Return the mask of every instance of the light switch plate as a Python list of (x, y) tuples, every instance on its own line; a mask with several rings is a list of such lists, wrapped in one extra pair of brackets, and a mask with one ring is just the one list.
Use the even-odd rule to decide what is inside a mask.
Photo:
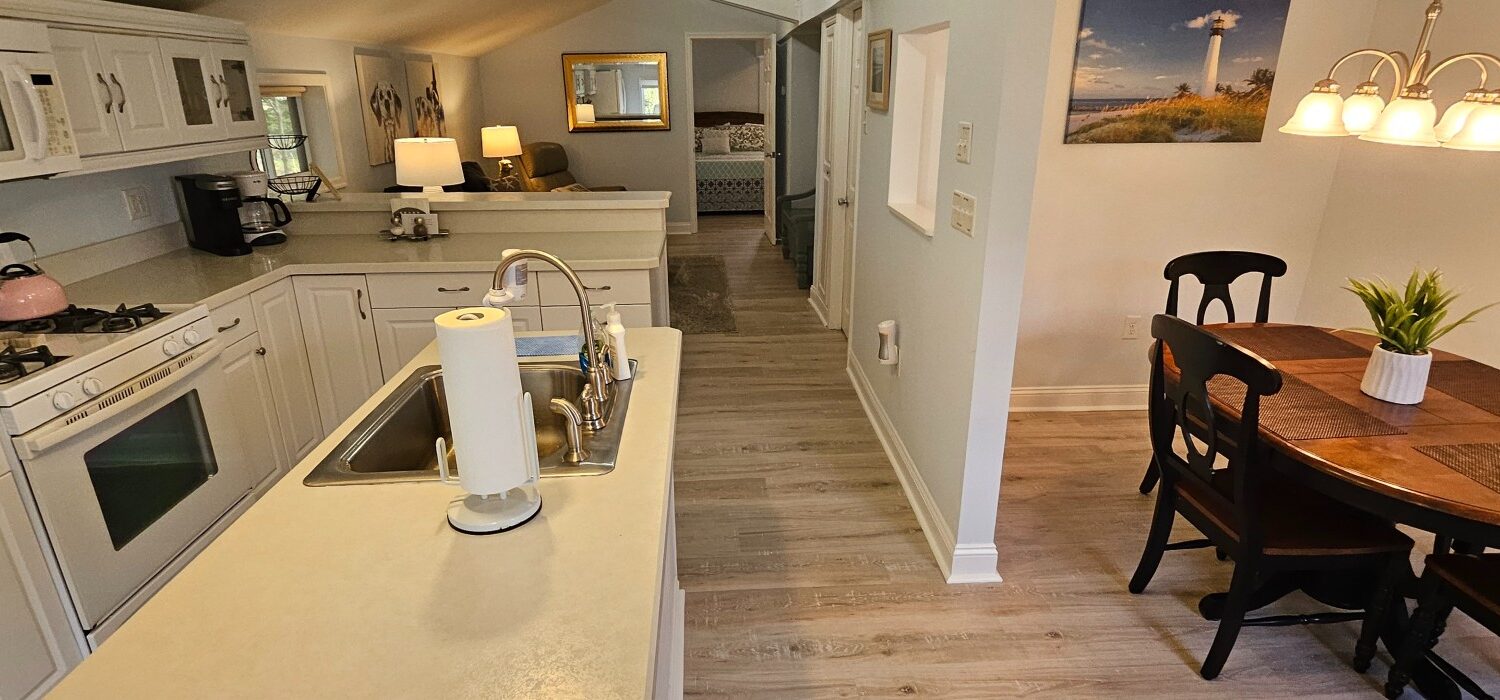
[(967, 164), (971, 163), (971, 157), (973, 134), (973, 124), (970, 122), (959, 122), (959, 136), (956, 153), (957, 162)]
[(951, 223), (952, 227), (970, 236), (974, 236), (974, 231), (977, 208), (977, 199), (973, 196), (963, 192), (954, 190), (953, 196)]
[(149, 188), (141, 186), (121, 190), (125, 203), (128, 220), (133, 221), (150, 218), (152, 214), (151, 197)]

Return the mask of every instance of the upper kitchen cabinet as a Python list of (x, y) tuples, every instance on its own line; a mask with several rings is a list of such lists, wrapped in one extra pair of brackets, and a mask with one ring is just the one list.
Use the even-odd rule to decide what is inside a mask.
[(185, 142), (194, 143), (226, 139), (265, 136), (264, 121), (253, 81), (248, 46), (241, 45), (167, 39), (160, 39), (160, 45), (163, 62), (171, 79), (172, 117)]
[(45, 22), (57, 65), (59, 79), (81, 157), (81, 168), (61, 175), (106, 171), (264, 148), (265, 127), (247, 33), (242, 24), (216, 18), (95, 0), (70, 0), (66, 16), (46, 4), (0, 0), (0, 18)]

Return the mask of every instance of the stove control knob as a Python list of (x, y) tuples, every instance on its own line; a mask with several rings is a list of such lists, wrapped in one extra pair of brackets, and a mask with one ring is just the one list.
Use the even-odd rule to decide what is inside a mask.
[(58, 410), (65, 411), (74, 407), (75, 403), (73, 395), (66, 391), (58, 391), (53, 395), (52, 402), (53, 406)]
[(81, 387), (84, 394), (89, 397), (97, 396), (103, 392), (105, 387), (99, 379), (92, 377), (85, 377), (81, 383)]
[(168, 339), (161, 346), (164, 354), (170, 357), (178, 354), (182, 351), (181, 344), (176, 339)]
[(183, 333), (183, 340), (189, 345), (197, 345), (202, 339), (201, 335), (197, 330), (189, 329)]

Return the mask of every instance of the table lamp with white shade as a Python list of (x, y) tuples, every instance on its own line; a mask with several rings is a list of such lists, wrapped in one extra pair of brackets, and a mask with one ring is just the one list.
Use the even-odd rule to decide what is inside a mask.
[(522, 148), (517, 126), (498, 126), (483, 127), (482, 134), (483, 156), (487, 158), (498, 158), (499, 173), (502, 178), (506, 176), (511, 172), (512, 164), (509, 158), (513, 156), (518, 156), (522, 154)]
[(394, 141), (397, 184), (404, 186), (420, 186), (425, 193), (442, 193), (444, 185), (461, 185), (465, 180), (456, 140), (451, 138), (401, 138)]
[(584, 124), (596, 123), (596, 112), (594, 104), (577, 104), (575, 107), (575, 116), (577, 123)]

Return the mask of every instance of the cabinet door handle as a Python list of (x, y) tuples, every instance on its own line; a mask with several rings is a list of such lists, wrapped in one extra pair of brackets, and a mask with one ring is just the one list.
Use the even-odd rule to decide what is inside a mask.
[(255, 354), (259, 356), (265, 356), (267, 353), (267, 349), (264, 347), (260, 347), (255, 350)]
[(611, 291), (612, 287), (611, 285), (605, 285), (597, 287), (593, 287), (585, 285), (584, 288), (587, 291)]
[(114, 86), (119, 88), (120, 96), (117, 106), (118, 112), (119, 110), (122, 114), (125, 109), (127, 104), (125, 91), (122, 84), (114, 73), (110, 73), (110, 79)]
[(363, 289), (357, 289), (357, 306), (362, 320), (367, 320), (368, 318), (364, 309), (362, 300), (363, 298)]
[(472, 289), (468, 286), (464, 286), (456, 289), (452, 289), (443, 287), (438, 287), (437, 291), (444, 293), (457, 293), (468, 292)]
[(236, 317), (233, 322), (225, 326), (219, 327), (217, 330), (218, 333), (223, 333), (238, 327), (241, 323), (243, 319)]
[(102, 73), (96, 72), (96, 78), (98, 82), (106, 91), (106, 100), (104, 104), (106, 114), (111, 114), (114, 110), (114, 93), (104, 78)]

